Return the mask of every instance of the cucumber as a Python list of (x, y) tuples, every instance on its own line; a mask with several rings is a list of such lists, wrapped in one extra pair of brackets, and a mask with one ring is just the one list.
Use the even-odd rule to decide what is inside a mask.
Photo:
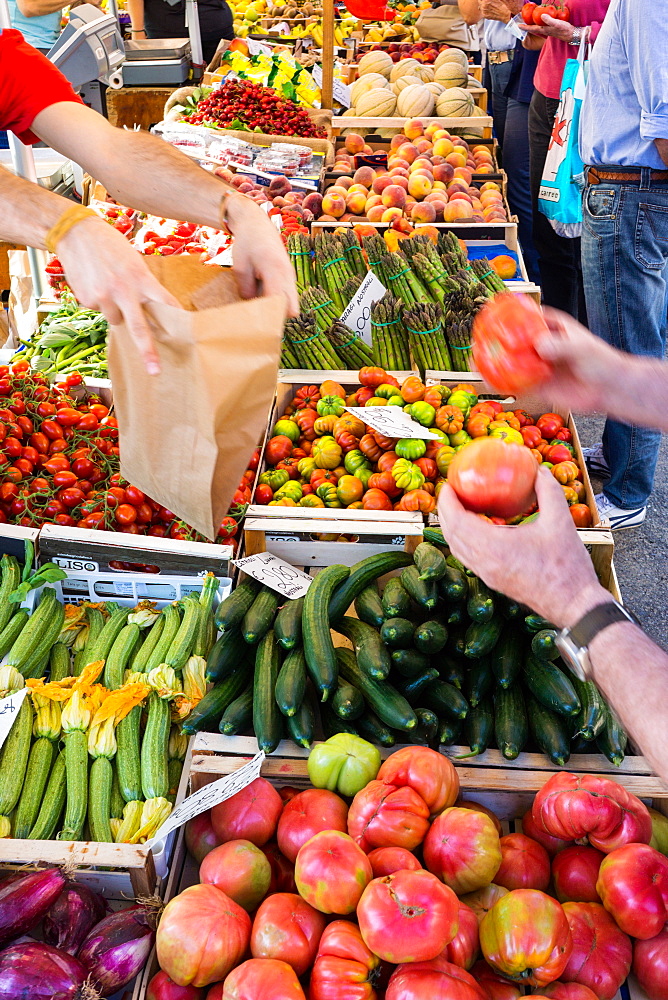
[(423, 530), (423, 535), (424, 539), (434, 545), (441, 546), (447, 549), (447, 543), (440, 528), (436, 528), (431, 526), (425, 526)]
[(444, 720), (440, 720), (437, 739), (439, 744), (447, 746), (457, 744), (461, 738), (463, 726), (463, 720), (455, 720), (448, 719)]
[(369, 625), (354, 618), (345, 616), (334, 626), (337, 630), (352, 642), (359, 667), (371, 680), (382, 681), (390, 674), (391, 662), (389, 651), (382, 641), (379, 633)]
[(206, 670), (206, 680), (215, 684), (233, 672), (237, 667), (239, 663), (247, 654), (247, 645), (238, 627), (229, 627), (217, 640), (208, 655)]
[(401, 581), (404, 588), (411, 597), (422, 607), (429, 609), (435, 608), (438, 602), (438, 593), (434, 582), (421, 580), (417, 566), (413, 565), (405, 568), (401, 574)]
[(550, 662), (538, 659), (530, 653), (525, 660), (523, 675), (524, 683), (538, 701), (549, 709), (565, 716), (575, 716), (582, 709), (576, 686), (557, 665)]
[(354, 604), (355, 611), (359, 619), (371, 626), (375, 628), (380, 628), (385, 620), (385, 615), (383, 609), (379, 592), (376, 584), (374, 583), (364, 589), (356, 598)]
[(446, 645), (446, 650), (449, 654), (460, 657), (464, 657), (466, 648), (466, 634), (468, 626), (464, 627), (455, 627), (449, 629), (448, 641)]
[(440, 679), (455, 686), (459, 690), (463, 690), (468, 665), (464, 662), (444, 654), (442, 654), (433, 660), (433, 665), (438, 669), (439, 673)]
[(276, 612), (281, 600), (281, 595), (267, 587), (263, 587), (256, 596), (253, 603), (244, 616), (241, 627), (241, 631), (245, 642), (256, 646), (273, 625)]
[(280, 609), (275, 619), (274, 628), (277, 640), (280, 646), (287, 650), (291, 650), (301, 643), (302, 629), (303, 598), (298, 598), (294, 600), (288, 600), (284, 606)]
[[(282, 737), (283, 728), (281, 713), (276, 701), (275, 691), (279, 670), (279, 649), (273, 629), (269, 629), (259, 642), (256, 653), (253, 689), (253, 726), (259, 748), (270, 754), (276, 749)], [(235, 697), (241, 692), (235, 692)]]
[(515, 627), (505, 626), (500, 638), (491, 653), (491, 668), (497, 683), (500, 687), (506, 689), (516, 682), (520, 674), (524, 658), (524, 645), (521, 633)]
[(464, 574), (468, 577), (472, 577), (476, 574), (469, 570), (450, 552), (446, 558), (446, 563), (453, 568)]
[(473, 621), (482, 623), (490, 621), (494, 615), (495, 609), (494, 599), (491, 592), (481, 580), (476, 577), (469, 578), (469, 595), (467, 603), (467, 611), (469, 616)]
[(547, 708), (536, 699), (531, 693), (527, 693), (526, 704), (530, 732), (539, 749), (555, 764), (562, 766), (566, 764), (570, 757), (570, 739), (566, 721), (563, 717)]
[(570, 676), (580, 704), (580, 709), (573, 721), (574, 725), (573, 736), (580, 736), (589, 742), (597, 738), (605, 726), (606, 722), (606, 705), (595, 684), (591, 681), (583, 682), (571, 674)]
[(336, 689), (338, 667), (330, 630), (330, 608), (332, 595), (350, 575), (350, 568), (339, 565), (334, 565), (322, 569), (314, 579), (305, 595), (303, 609), (303, 641), (307, 667), (322, 701), (326, 701)]
[(523, 613), (521, 606), (516, 602), (509, 598), (499, 594), (500, 602), (500, 609), (504, 618), (508, 620), (514, 620), (520, 618)]
[(467, 618), (465, 605), (462, 603), (451, 604), (447, 611), (446, 625), (460, 625), (467, 622)]
[(457, 568), (450, 565), (446, 559), (445, 573), (438, 582), (438, 590), (447, 601), (462, 602), (467, 599), (469, 588), (468, 576)]
[(427, 655), (432, 655), (441, 651), (446, 646), (448, 635), (448, 630), (438, 621), (432, 620), (423, 623), (415, 629), (413, 640), (417, 650)]
[(469, 703), (458, 689), (446, 682), (436, 680), (428, 685), (421, 698), (421, 702), (441, 717), (464, 720), (469, 709)]
[(411, 678), (417, 676), (429, 667), (430, 663), (429, 658), (415, 650), (409, 649), (395, 649), (392, 653), (392, 663), (398, 673), (405, 677)]
[(259, 582), (248, 576), (232, 593), (219, 604), (215, 614), (215, 623), (218, 629), (223, 632), (230, 628), (240, 625), (246, 613), (263, 585)]
[(394, 649), (409, 649), (413, 644), (413, 638), (415, 627), (411, 621), (401, 618), (389, 618), (384, 621), (380, 629), (380, 638), (386, 645)]
[(446, 563), (444, 555), (434, 546), (428, 542), (421, 542), (416, 548), (413, 554), (414, 563), (418, 570), (420, 580), (425, 581), (431, 580), (436, 581), (440, 579), (445, 575), (446, 568)]
[(464, 656), (474, 659), (486, 656), (494, 649), (500, 636), (503, 624), (503, 618), (496, 613), (488, 622), (473, 622), (466, 630)]
[(465, 686), (468, 698), (472, 706), (477, 706), (487, 695), (491, 693), (494, 686), (494, 678), (491, 668), (489, 658), (485, 657), (477, 660), (472, 664), (465, 678)]
[(543, 629), (533, 635), (531, 642), (531, 651), (536, 658), (543, 660), (554, 661), (559, 657), (559, 651), (556, 644), (556, 638), (557, 634), (556, 630)]
[(554, 630), (554, 625), (546, 619), (539, 615), (534, 613), (530, 613), (524, 617), (524, 626), (526, 631), (532, 633), (538, 632), (545, 629)]
[(526, 745), (528, 737), (528, 727), (525, 703), (520, 684), (516, 684), (507, 689), (497, 688), (494, 697), (495, 729), (495, 737), (498, 748), (506, 759), (513, 760), (517, 758)]
[(320, 705), (320, 712), (324, 735), (327, 739), (339, 733), (347, 733), (353, 735), (359, 735), (358, 730), (355, 724), (348, 720), (344, 720), (337, 716), (332, 710), (331, 706), (327, 704)]
[(413, 742), (430, 745), (436, 741), (438, 735), (439, 723), (438, 717), (432, 710), (425, 708), (416, 708), (415, 712), (418, 719), (418, 726), (412, 737)]
[[(382, 722), (374, 712), (367, 710), (355, 723), (360, 736), (370, 742), (379, 745), (386, 747), (391, 747), (395, 745), (396, 741), (391, 729)], [(411, 734), (411, 741), (413, 737)]]
[(357, 687), (347, 682), (343, 681), (339, 681), (339, 685), (332, 699), (332, 709), (340, 718), (354, 720), (360, 717), (363, 713), (365, 708), (365, 704), (363, 696)]
[(214, 732), (218, 727), (221, 716), (229, 704), (238, 697), (247, 685), (249, 674), (248, 664), (242, 662), (233, 671), (211, 688), (185, 719), (181, 727), (184, 733), (191, 735), (202, 730)]
[(295, 715), (303, 701), (306, 685), (306, 663), (303, 650), (301, 647), (290, 652), (281, 666), (275, 688), (275, 699), (282, 714), (289, 717)]
[(385, 586), (382, 596), (381, 601), (384, 613), (387, 618), (407, 617), (412, 608), (412, 603), (409, 595), (405, 589), (399, 576), (390, 578)]
[(417, 725), (417, 717), (406, 699), (388, 683), (378, 683), (367, 675), (360, 667), (351, 651), (343, 648), (337, 648), (336, 653), (341, 676), (360, 690), (369, 706), (388, 727), (410, 733)]
[(222, 716), (219, 725), (219, 731), (224, 735), (236, 735), (244, 732), (252, 727), (253, 705), (253, 687), (251, 683), (239, 696), (229, 703)]
[(417, 700), (428, 685), (434, 681), (439, 680), (439, 672), (434, 668), (430, 667), (415, 677), (402, 679), (398, 684), (398, 689), (412, 705)]
[(494, 734), (494, 713), (492, 701), (489, 696), (480, 701), (478, 705), (471, 708), (464, 722), (464, 738), (471, 752), (467, 756), (477, 756), (485, 752), (492, 742)]
[(362, 591), (372, 583), (384, 575), (411, 564), (413, 558), (409, 553), (401, 552), (384, 552), (365, 558), (351, 567), (347, 579), (339, 581), (338, 585), (330, 597), (329, 604), (329, 617), (334, 623), (345, 614)]
[(607, 704), (605, 710), (605, 724), (596, 737), (596, 743), (598, 748), (610, 762), (619, 767), (624, 759), (628, 739), (627, 734)]
[(293, 715), (287, 718), (287, 730), (288, 734), (295, 744), (309, 750), (313, 741), (315, 726), (315, 719), (314, 710), (311, 698), (307, 695), (303, 700), (297, 712)]

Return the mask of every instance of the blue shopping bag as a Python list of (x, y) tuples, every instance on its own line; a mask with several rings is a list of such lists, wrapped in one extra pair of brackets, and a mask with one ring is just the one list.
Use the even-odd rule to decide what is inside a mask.
[(585, 32), (577, 59), (567, 60), (562, 81), (560, 101), (555, 118), (552, 135), (545, 163), (537, 207), (547, 217), (555, 231), (562, 236), (572, 238), (581, 236), (582, 220), (582, 195), (584, 166), (579, 151), (578, 137), (580, 116), (587, 80), (588, 62), (585, 58), (587, 40)]

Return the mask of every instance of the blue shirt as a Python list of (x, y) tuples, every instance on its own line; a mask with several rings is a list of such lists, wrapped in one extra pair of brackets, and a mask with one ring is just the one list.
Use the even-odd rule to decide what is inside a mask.
[(612, 0), (606, 18), (594, 45), (587, 88), (580, 121), (580, 152), (585, 165), (645, 166), (654, 169), (665, 169), (666, 165), (660, 157), (653, 140), (659, 138), (668, 140), (668, 28), (665, 5), (654, 0)]
[(487, 51), (503, 51), (515, 48), (516, 39), (506, 28), (505, 24), (501, 21), (489, 19), (484, 19), (484, 40)]
[(17, 0), (8, 0), (11, 25), (22, 33), (26, 41), (35, 48), (47, 50), (51, 49), (60, 34), (60, 26), (62, 15), (62, 9), (49, 14), (33, 17), (26, 17), (22, 14), (17, 5)]

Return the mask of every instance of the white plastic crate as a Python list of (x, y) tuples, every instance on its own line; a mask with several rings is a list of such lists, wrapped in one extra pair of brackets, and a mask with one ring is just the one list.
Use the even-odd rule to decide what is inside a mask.
[[(59, 599), (65, 603), (76, 604), (85, 601), (99, 602), (112, 601), (124, 607), (134, 607), (139, 601), (146, 600), (155, 602), (158, 608), (162, 608), (192, 592), (201, 592), (204, 578), (193, 576), (179, 576), (132, 573), (74, 572), (69, 570), (67, 579), (53, 584)], [(232, 580), (228, 577), (219, 577), (219, 586), (214, 602), (216, 606), (231, 592)]]

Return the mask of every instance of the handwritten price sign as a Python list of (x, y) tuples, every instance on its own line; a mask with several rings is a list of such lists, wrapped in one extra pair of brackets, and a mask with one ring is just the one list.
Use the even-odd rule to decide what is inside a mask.
[(414, 438), (428, 440), (437, 440), (438, 436), (414, 420), (398, 406), (380, 406), (376, 407), (346, 407), (347, 411), (355, 416), (374, 430), (390, 438)]
[(264, 552), (245, 557), (232, 562), (242, 571), (268, 587), (278, 592), (289, 599), (296, 599), (304, 596), (312, 582), (312, 577), (270, 553)]
[(386, 288), (373, 273), (369, 272), (354, 297), (345, 309), (341, 315), (340, 320), (361, 336), (365, 343), (371, 346), (371, 309), (374, 303), (381, 300), (386, 292)]
[(0, 748), (3, 745), (17, 717), (24, 699), (28, 693), (28, 688), (23, 688), (0, 700)]

